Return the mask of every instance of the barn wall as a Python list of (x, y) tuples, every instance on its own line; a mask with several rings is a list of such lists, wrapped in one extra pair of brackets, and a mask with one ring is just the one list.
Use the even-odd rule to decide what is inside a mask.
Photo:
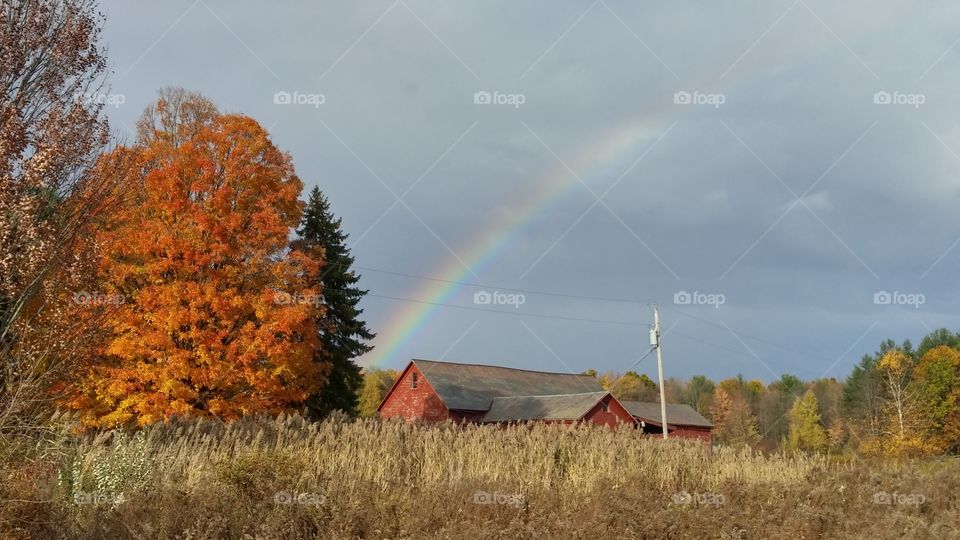
[[(697, 439), (709, 444), (713, 443), (712, 434), (712, 428), (707, 427), (689, 426), (672, 426), (669, 431), (669, 436), (674, 437), (688, 439)], [(658, 422), (653, 420), (637, 418), (638, 422), (643, 419), (646, 423), (646, 427), (643, 430), (645, 434), (658, 435), (663, 433)]]
[[(411, 363), (381, 405), (379, 413), (382, 418), (394, 418), (399, 417), (409, 421), (419, 420), (439, 422), (450, 418), (450, 413), (435, 391), (415, 364)], [(412, 381), (414, 374), (418, 377), (417, 388), (412, 388)]]
[(681, 438), (698, 439), (712, 445), (712, 432), (711, 428), (687, 426), (679, 426), (669, 431), (669, 435)]
[[(616, 427), (621, 424), (633, 425), (634, 420), (631, 414), (615, 399), (608, 395), (596, 405), (584, 416), (584, 420), (597, 424), (612, 427)], [(609, 404), (609, 412), (604, 412), (603, 407), (604, 402)]]

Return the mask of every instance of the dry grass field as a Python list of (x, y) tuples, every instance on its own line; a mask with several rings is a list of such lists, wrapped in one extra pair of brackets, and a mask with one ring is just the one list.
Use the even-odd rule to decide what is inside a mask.
[(30, 445), (6, 443), (0, 490), (0, 535), (6, 538), (773, 538), (954, 538), (960, 534), (960, 464), (955, 460), (868, 463), (855, 458), (771, 455), (724, 449), (712, 452), (697, 443), (638, 439), (636, 432), (593, 427), (523, 426), (501, 429), (491, 427), (421, 426), (392, 422), (330, 420), (315, 425), (296, 417), (248, 419), (230, 424), (194, 421), (156, 425), (133, 435), (111, 432), (77, 438), (66, 435)]

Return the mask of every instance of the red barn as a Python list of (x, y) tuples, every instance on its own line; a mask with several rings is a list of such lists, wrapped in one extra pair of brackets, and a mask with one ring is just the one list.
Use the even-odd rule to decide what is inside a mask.
[(382, 418), (400, 417), (407, 420), (436, 421), (452, 420), (479, 423), (502, 423), (526, 421), (539, 421), (553, 423), (570, 423), (586, 421), (609, 426), (624, 424), (635, 425), (634, 417), (615, 397), (602, 389), (593, 376), (573, 374), (542, 372), (494, 366), (419, 360), (412, 360), (403, 371), (378, 408), (378, 412)]
[[(688, 405), (667, 403), (666, 408), (666, 415), (668, 427), (668, 435), (682, 438), (699, 439), (711, 445), (713, 424)], [(663, 433), (660, 402), (623, 401), (622, 404), (633, 416), (645, 433)]]

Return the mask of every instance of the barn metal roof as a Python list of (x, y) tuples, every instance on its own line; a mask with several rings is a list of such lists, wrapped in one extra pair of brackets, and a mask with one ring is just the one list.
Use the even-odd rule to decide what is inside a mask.
[(498, 397), (493, 399), (491, 408), (481, 420), (483, 422), (499, 422), (537, 420), (578, 420), (588, 413), (600, 400), (607, 396), (607, 391), (585, 393), (554, 395), (506, 397)]
[[(667, 423), (671, 426), (677, 425), (682, 426), (713, 427), (713, 424), (688, 405), (682, 404), (668, 404), (666, 406)], [(621, 401), (622, 405), (634, 416), (653, 423), (659, 426), (661, 422), (660, 402)]]
[(542, 372), (496, 366), (473, 364), (463, 364), (415, 359), (413, 361), (447, 407), (454, 410), (481, 411), (489, 410), (494, 399), (500, 397), (529, 396), (542, 396), (602, 392), (602, 388), (594, 377), (588, 375)]

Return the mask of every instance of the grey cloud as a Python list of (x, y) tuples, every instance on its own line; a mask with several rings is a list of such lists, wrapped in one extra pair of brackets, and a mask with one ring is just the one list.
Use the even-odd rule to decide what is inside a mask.
[[(805, 354), (743, 339), (775, 371), (815, 377), (836, 361), (831, 375), (839, 376), (886, 337), (919, 339), (932, 326), (960, 327), (950, 278), (960, 258), (957, 247), (920, 279), (960, 235), (955, 214), (960, 145), (956, 111), (958, 6), (944, 1), (923, 7), (856, 2), (752, 2), (741, 5), (614, 2), (599, 3), (568, 31), (591, 4), (482, 2), (464, 4), (283, 2), (269, 5), (211, 1), (153, 4), (105, 1), (108, 41), (115, 70), (114, 90), (127, 94), (127, 104), (110, 112), (115, 127), (129, 126), (162, 85), (180, 85), (204, 92), (226, 109), (249, 114), (271, 128), (275, 142), (291, 153), (306, 184), (322, 186), (354, 238), (379, 221), (354, 251), (360, 265), (447, 279), (453, 257), (433, 234), (464, 258), (486, 232), (532, 213), (531, 219), (508, 236), (479, 276), (482, 282), (520, 288), (641, 300), (635, 305), (532, 296), (522, 309), (532, 314), (631, 321), (637, 326), (516, 317), (445, 307), (386, 361), (396, 367), (408, 356), (438, 357), (475, 321), (481, 321), (449, 354), (449, 358), (564, 370), (553, 355), (519, 323), (524, 320), (571, 369), (624, 369), (645, 351), (650, 300), (668, 305), (679, 290), (725, 293), (728, 301), (718, 309), (693, 305), (682, 310), (712, 322), (714, 326), (665, 309), (665, 324), (682, 335), (665, 344), (669, 375), (772, 376), (721, 324)], [(595, 200), (550, 153), (554, 152), (600, 194), (675, 121), (677, 126), (604, 199), (612, 212), (598, 204), (523, 280), (520, 276)], [(619, 127), (633, 123), (650, 131), (607, 170), (576, 158)], [(427, 282), (365, 271), (363, 284), (375, 294), (420, 299)], [(409, 304), (370, 296), (364, 303), (372, 326), (384, 333)], [(474, 121), (478, 124), (404, 199), (415, 215), (399, 204), (380, 220), (395, 199), (367, 167), (398, 194), (413, 184)], [(922, 291), (928, 302), (919, 308), (873, 305), (876, 290)], [(322, 93), (327, 101), (319, 107), (276, 106), (272, 95), (279, 90)], [(478, 90), (525, 94), (522, 107), (475, 105), (472, 98)], [(723, 94), (720, 107), (673, 104), (675, 91)], [(873, 96), (879, 91), (924, 94), (924, 105), (876, 104)], [(800, 204), (758, 241), (795, 201), (766, 166), (799, 196), (829, 171), (803, 199), (815, 215)], [(551, 204), (526, 206), (532, 193), (553, 194), (561, 184), (571, 186)], [(465, 287), (442, 301), (470, 307), (473, 288)], [(838, 358), (873, 323), (877, 326), (843, 357)], [(851, 144), (876, 122), (876, 126), (844, 156)], [(392, 4), (390, 12), (363, 35)]]

